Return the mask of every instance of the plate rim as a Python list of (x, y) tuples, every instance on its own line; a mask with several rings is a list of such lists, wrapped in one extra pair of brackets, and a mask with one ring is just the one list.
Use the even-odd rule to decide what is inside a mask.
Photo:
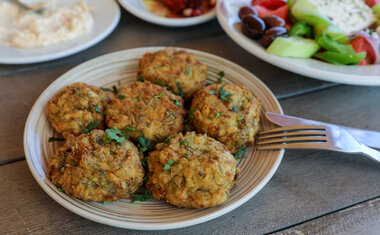
[[(89, 60), (78, 65), (61, 75), (44, 90), (35, 102), (30, 111), (25, 125), (23, 137), (24, 151), (29, 170), (31, 171), (33, 176), (42, 189), (55, 201), (65, 208), (87, 219), (103, 224), (126, 229), (145, 230), (162, 230), (182, 228), (198, 224), (209, 221), (227, 213), (235, 209), (248, 201), (266, 185), (276, 172), (282, 160), (285, 150), (280, 150), (276, 161), (272, 168), (256, 188), (253, 189), (242, 198), (234, 203), (207, 215), (179, 222), (160, 223), (158, 224), (144, 223), (144, 227), (141, 227), (141, 223), (117, 221), (87, 212), (78, 207), (73, 207), (66, 204), (64, 202), (55, 191), (51, 190), (47, 184), (40, 177), (34, 167), (28, 151), (28, 135), (30, 123), (34, 112), (41, 105), (40, 101), (49, 90), (67, 77), (89, 64), (107, 59), (107, 57), (111, 57), (120, 53), (131, 53), (141, 51), (147, 52), (152, 51), (161, 50), (168, 47), (141, 47), (137, 48), (122, 50), (102, 55)], [(256, 80), (268, 93), (276, 104), (276, 105), (282, 115), (284, 113), (279, 102), (270, 89), (258, 77), (239, 65), (231, 61), (210, 53), (192, 49), (180, 47), (171, 47), (169, 48), (182, 49), (192, 53), (203, 54), (217, 59), (230, 64), (237, 68), (252, 75)]]
[(118, 0), (118, 1), (123, 8), (135, 16), (144, 21), (158, 25), (172, 27), (184, 27), (191, 26), (199, 24), (204, 23), (215, 18), (216, 16), (216, 6), (210, 11), (205, 14), (198, 16), (186, 18), (168, 18), (157, 16), (147, 10), (148, 11), (141, 10), (128, 3), (129, 0)]
[[(216, 7), (217, 17), (219, 23), (223, 29), (226, 34), (237, 44), (248, 52), (264, 61), (288, 71), (302, 75), (307, 77), (321, 80), (336, 83), (347, 84), (351, 85), (374, 86), (380, 86), (380, 75), (362, 75), (344, 74), (336, 72), (326, 71), (305, 65), (299, 64), (292, 62), (293, 58), (284, 58), (267, 54), (264, 50), (259, 50), (257, 45), (251, 42), (249, 44), (248, 41), (252, 39), (247, 38), (243, 35), (230, 27), (227, 21), (227, 17), (225, 17), (222, 8), (222, 4), (226, 4), (226, 2), (230, 0), (218, 0)], [(380, 65), (368, 65), (368, 67), (375, 66), (380, 66)], [(236, 2), (245, 3), (244, 1), (240, 0)], [(337, 65), (327, 64), (327, 66), (335, 66)], [(367, 80), (363, 80), (363, 77), (367, 78)]]
[[(0, 56), (0, 64), (17, 65), (37, 63), (49, 61), (58, 59), (72, 55), (83, 51), (97, 44), (103, 40), (107, 37), (114, 31), (118, 24), (120, 20), (121, 16), (121, 10), (119, 6), (115, 0), (111, 0), (109, 5), (115, 9), (116, 13), (113, 17), (112, 23), (102, 32), (96, 36), (84, 42), (68, 47), (67, 49), (54, 51), (53, 52), (36, 55), (30, 56), (23, 56), (14, 58), (4, 57)], [(96, 27), (96, 25), (93, 26)]]

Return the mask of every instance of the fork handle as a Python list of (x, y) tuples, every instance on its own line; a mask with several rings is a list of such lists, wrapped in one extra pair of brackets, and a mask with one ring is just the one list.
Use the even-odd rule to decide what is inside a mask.
[(380, 162), (380, 152), (363, 144), (361, 144), (362, 153), (367, 156), (379, 162)]

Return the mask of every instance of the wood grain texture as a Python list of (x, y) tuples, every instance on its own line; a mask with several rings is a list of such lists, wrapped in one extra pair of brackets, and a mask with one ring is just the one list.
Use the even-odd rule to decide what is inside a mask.
[(281, 235), (289, 235), (312, 234), (323, 234), (346, 235), (350, 234), (361, 235), (378, 235), (380, 230), (380, 198), (371, 200), (331, 214), (315, 219), (294, 227), (274, 233), (272, 234)]

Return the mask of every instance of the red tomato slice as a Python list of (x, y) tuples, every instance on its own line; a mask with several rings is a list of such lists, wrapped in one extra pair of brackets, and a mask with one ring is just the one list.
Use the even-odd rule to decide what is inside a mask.
[(375, 60), (375, 53), (372, 47), (371, 46), (364, 37), (358, 37), (350, 41), (350, 43), (355, 51), (358, 53), (362, 52), (366, 52), (367, 54), (367, 56), (358, 64), (360, 65), (364, 65), (373, 64), (373, 63)]
[(371, 6), (371, 8), (379, 3), (380, 3), (380, 0), (366, 0), (365, 2), (370, 8)]
[(276, 9), (277, 10), (272, 10), (262, 6), (256, 5), (254, 6), (253, 6), (258, 12), (260, 18), (264, 17), (268, 15), (276, 15), (282, 18), (286, 21), (288, 18), (288, 13), (289, 9), (287, 5), (285, 5)]
[(287, 1), (288, 0), (252, 0), (252, 5), (257, 5), (265, 7), (269, 9), (274, 10), (282, 6), (286, 5)]

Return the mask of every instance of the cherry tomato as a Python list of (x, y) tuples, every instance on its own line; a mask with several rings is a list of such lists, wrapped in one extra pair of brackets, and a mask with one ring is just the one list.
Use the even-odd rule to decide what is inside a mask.
[(289, 9), (287, 5), (285, 5), (276, 9), (277, 10), (272, 10), (262, 6), (256, 5), (254, 6), (253, 6), (257, 11), (259, 15), (260, 18), (262, 18), (268, 15), (276, 15), (280, 17), (286, 21), (288, 18), (288, 13)]
[(375, 59), (375, 53), (372, 47), (371, 46), (364, 37), (358, 37), (350, 41), (350, 43), (355, 51), (358, 53), (362, 52), (366, 52), (367, 54), (367, 56), (358, 64), (360, 65), (364, 65), (373, 64), (373, 63)]
[(257, 5), (265, 7), (269, 9), (274, 10), (282, 6), (286, 5), (287, 1), (288, 0), (252, 0), (251, 4), (254, 6), (255, 5)]
[(365, 2), (370, 8), (371, 6), (371, 8), (379, 3), (380, 3), (380, 0), (366, 0)]

